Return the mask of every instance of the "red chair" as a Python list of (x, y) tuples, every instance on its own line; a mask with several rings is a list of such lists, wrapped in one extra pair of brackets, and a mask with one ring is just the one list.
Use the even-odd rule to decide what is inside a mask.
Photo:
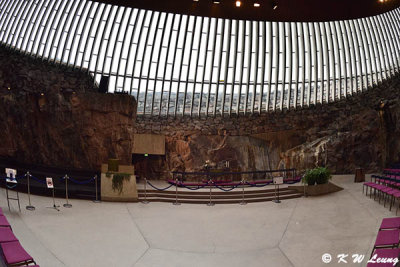
[(14, 242), (9, 242), (0, 244), (1, 248), (2, 248), (5, 262), (8, 266), (15, 266), (28, 265), (32, 263), (36, 265), (33, 266), (38, 266), (34, 260), (25, 250), (18, 241), (12, 241)]
[(398, 248), (400, 240), (400, 230), (398, 229), (394, 229), (396, 230), (391, 230), (379, 231), (373, 248), (371, 256), (371, 258), (374, 252), (376, 248)]
[(0, 227), (9, 227), (12, 231), (12, 228), (6, 217), (4, 215), (0, 215)]
[(399, 229), (400, 229), (400, 217), (394, 217), (392, 218), (385, 218), (383, 219), (380, 227), (379, 230)]
[(0, 227), (0, 243), (12, 242), (13, 241), (18, 241), (18, 240), (15, 236), (11, 229), (7, 227)]

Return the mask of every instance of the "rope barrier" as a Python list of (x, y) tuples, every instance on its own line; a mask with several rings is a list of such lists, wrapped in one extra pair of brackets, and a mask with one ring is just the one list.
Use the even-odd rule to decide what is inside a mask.
[[(69, 176), (69, 180), (74, 183), (77, 184), (81, 185), (85, 185), (90, 183), (94, 181), (95, 179), (94, 177), (87, 180), (83, 180), (83, 181), (76, 180), (70, 177)], [(63, 179), (65, 179), (65, 177), (60, 178)]]
[(34, 177), (36, 176), (31, 175), (30, 177), (34, 180), (42, 184), (46, 184), (46, 181), (40, 180), (41, 179)]
[(175, 185), (173, 184), (172, 184), (166, 187), (167, 188), (161, 188), (163, 189), (158, 188), (153, 185), (147, 180), (145, 181), (154, 189), (160, 191), (164, 191), (172, 187), (173, 186)]
[[(192, 191), (198, 190), (210, 185), (211, 184), (207, 182), (206, 184), (193, 186), (188, 186), (183, 183), (176, 184), (178, 185), (176, 186), (180, 186), (185, 188), (189, 190), (194, 190)], [(237, 184), (232, 186), (228, 189), (223, 188), (222, 186), (218, 185), (218, 183), (212, 182), (211, 185), (213, 185), (217, 188), (223, 191), (228, 192), (233, 190), (237, 188), (243, 184), (241, 183), (237, 183)], [(244, 184), (249, 186), (252, 187), (264, 187), (270, 185), (271, 185), (272, 181), (269, 181), (263, 184), (257, 184), (249, 182), (245, 182)], [(294, 184), (300, 181), (300, 178), (299, 180), (295, 179), (297, 180), (289, 181), (285, 182), (285, 184)]]
[(216, 184), (214, 184), (216, 188), (217, 188), (225, 192), (229, 192), (239, 187), (241, 184), (236, 185), (231, 187), (230, 189), (226, 189), (221, 187)]
[(26, 178), (26, 174), (19, 176), (16, 177), (16, 180), (18, 180)]
[(208, 183), (204, 185), (200, 186), (196, 187), (198, 188), (193, 188), (185, 185), (181, 183), (181, 186), (185, 188), (193, 191), (201, 189), (206, 187), (207, 185), (208, 187)]
[(201, 176), (212, 176), (214, 177), (226, 175), (234, 175), (253, 174), (270, 174), (279, 172), (282, 173), (289, 173), (294, 172), (297, 170), (293, 168), (291, 169), (269, 170), (252, 171), (234, 172), (218, 172), (218, 173), (202, 171), (200, 172), (186, 172), (176, 171), (172, 172), (172, 174), (177, 175), (183, 175), (188, 176), (192, 175)]
[(259, 185), (252, 183), (246, 182), (246, 184), (252, 187), (264, 187), (270, 185), (272, 181), (265, 184), (261, 184)]

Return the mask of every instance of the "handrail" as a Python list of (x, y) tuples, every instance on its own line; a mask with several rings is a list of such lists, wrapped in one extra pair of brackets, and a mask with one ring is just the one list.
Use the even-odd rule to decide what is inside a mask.
[(285, 172), (296, 172), (296, 168), (292, 168), (290, 169), (270, 170), (261, 170), (253, 171), (233, 172), (214, 172), (210, 171), (196, 172), (186, 172), (176, 171), (170, 172), (174, 175), (200, 175), (219, 176), (226, 175), (245, 174), (262, 174), (266, 173)]

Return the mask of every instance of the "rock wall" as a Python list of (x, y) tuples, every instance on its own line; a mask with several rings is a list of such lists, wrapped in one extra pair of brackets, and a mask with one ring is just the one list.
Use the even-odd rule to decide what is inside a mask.
[(136, 111), (136, 103), (133, 97), (126, 95), (103, 94), (97, 93), (92, 77), (86, 73), (69, 68), (53, 65), (21, 54), (0, 46), (0, 138), (1, 142), (0, 151), (0, 158), (12, 160), (22, 164), (27, 163), (54, 167), (93, 170), (99, 170), (101, 163), (106, 162), (109, 157), (116, 157), (121, 159), (123, 164), (130, 164), (133, 141), (133, 134)]
[[(367, 91), (337, 102), (295, 110), (255, 115), (207, 118), (158, 118), (136, 117), (136, 103), (133, 97), (126, 95), (99, 94), (93, 86), (93, 80), (87, 73), (46, 63), (0, 46), (0, 137), (2, 141), (0, 148), (0, 158), (26, 163), (65, 168), (96, 169), (110, 157), (119, 157), (124, 164), (130, 164), (134, 133), (146, 133), (166, 135), (166, 155), (162, 157), (149, 157), (147, 164), (139, 164), (138, 170), (149, 178), (153, 179), (170, 177), (170, 172), (176, 170), (194, 171), (201, 170), (206, 159), (214, 162), (229, 161), (232, 170), (258, 170), (284, 168), (295, 168), (302, 170), (316, 166), (327, 166), (335, 173), (354, 173), (354, 168), (361, 167), (369, 172), (378, 171), (385, 166), (400, 161), (400, 104), (399, 100), (400, 76), (390, 79)], [(385, 103), (384, 107), (378, 107), (381, 100)], [(142, 171), (140, 166), (147, 166)]]
[[(362, 167), (369, 172), (378, 171), (388, 164), (400, 162), (400, 104), (399, 99), (400, 77), (397, 76), (365, 92), (355, 94), (351, 97), (332, 103), (313, 106), (308, 108), (265, 114), (238, 117), (194, 118), (154, 118), (138, 117), (135, 133), (149, 133), (166, 135), (166, 156), (161, 160), (157, 159), (150, 165), (152, 169), (149, 173), (155, 173), (162, 169), (167, 177), (169, 171), (178, 170), (195, 171), (200, 170), (207, 159), (216, 162), (223, 160), (230, 160), (232, 168), (240, 170), (255, 170), (285, 168), (295, 168), (303, 170), (317, 166), (327, 166), (335, 173), (354, 173), (355, 168)], [(378, 106), (382, 99), (386, 105), (382, 109)]]

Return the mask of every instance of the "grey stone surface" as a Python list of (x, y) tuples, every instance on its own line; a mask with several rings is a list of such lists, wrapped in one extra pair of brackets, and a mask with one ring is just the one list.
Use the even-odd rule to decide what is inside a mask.
[[(356, 253), (369, 256), (382, 218), (396, 215), (376, 201), (362, 194), (362, 184), (353, 184), (354, 175), (334, 176), (333, 182), (345, 188), (342, 191), (324, 196), (285, 200), (280, 205), (271, 202), (249, 204), (245, 206), (235, 205), (218, 205), (211, 207), (204, 205), (188, 205), (174, 206), (168, 203), (151, 203), (147, 205), (139, 203), (104, 203), (96, 204), (90, 201), (72, 200), (73, 208), (69, 209), (62, 208), (60, 212), (45, 207), (53, 205), (51, 198), (32, 196), (32, 202), (38, 209), (33, 212), (23, 210), (20, 214), (16, 210), (16, 203), (12, 201), (12, 211), (9, 212), (4, 201), (2, 207), (21, 243), (42, 267), (68, 266), (73, 267), (116, 266), (208, 266), (238, 266), (259, 267), (294, 266), (345, 266), (337, 263), (336, 256), (341, 253), (351, 254)], [(331, 253), (334, 262), (328, 265), (322, 263), (321, 258), (324, 253)], [(22, 205), (26, 204), (27, 196), (21, 193)], [(1, 188), (0, 197), (5, 200), (5, 191)], [(366, 266), (366, 259), (363, 264), (347, 264), (351, 266)], [(55, 199), (59, 205), (65, 202), (61, 199)]]

